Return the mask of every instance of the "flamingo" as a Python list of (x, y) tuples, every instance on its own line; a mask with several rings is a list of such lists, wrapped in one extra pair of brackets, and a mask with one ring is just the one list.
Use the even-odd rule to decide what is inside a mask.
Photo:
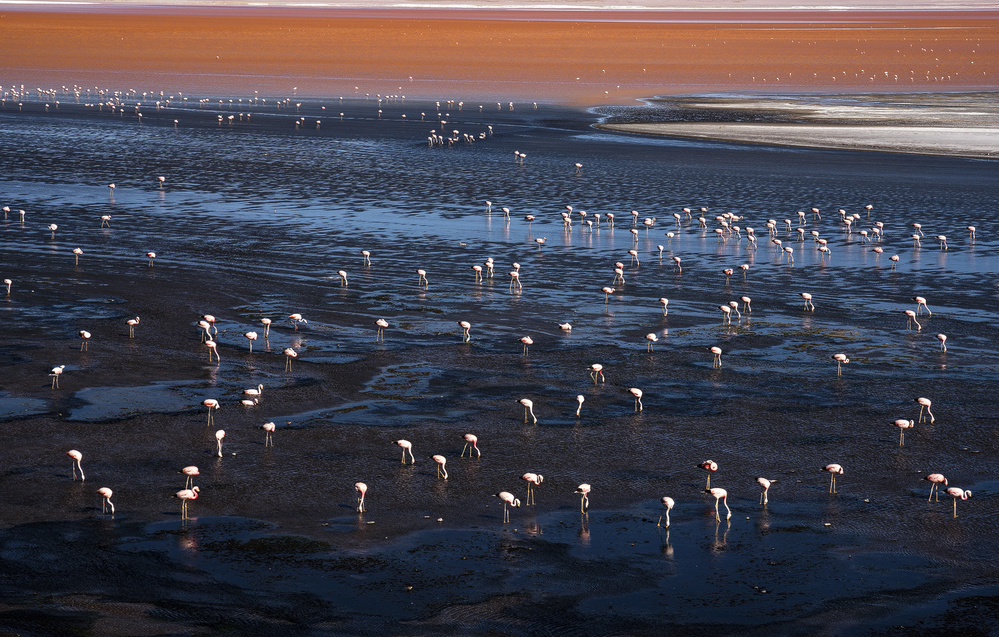
[(768, 504), (768, 492), (771, 485), (772, 481), (768, 479), (762, 477), (758, 477), (757, 480), (758, 483), (761, 487), (761, 504), (765, 506)]
[(539, 485), (543, 482), (543, 476), (539, 474), (529, 472), (522, 475), (520, 478), (528, 483), (528, 489), (526, 501), (526, 506), (530, 506), (532, 504), (536, 504), (535, 487)]
[(422, 269), (418, 269), (417, 272), (419, 277), (418, 280), (418, 287), (422, 287), (425, 285), (428, 289), (429, 283), (426, 277), (426, 271)]
[(448, 475), (446, 471), (446, 458), (442, 455), (434, 455), (432, 458), (437, 465), (437, 473), (438, 477), (443, 477), (444, 481), (448, 479)]
[(890, 256), (890, 261), (892, 262), (891, 266), (891, 270), (894, 271), (900, 259), (898, 254)]
[(288, 318), (293, 322), (294, 328), (297, 332), (299, 323), (307, 324), (309, 322), (305, 319), (304, 319), (300, 313), (294, 313), (290, 314)]
[(370, 266), (371, 265), (370, 260), (370, 252), (367, 250), (363, 250), (361, 251), (362, 259), (362, 264)]
[(210, 339), (205, 341), (205, 345), (209, 348), (209, 362), (212, 362), (213, 353), (217, 363), (220, 363), (220, 358), (217, 351), (217, 345), (216, 341)]
[(52, 377), (52, 389), (59, 389), (59, 378), (65, 369), (65, 365), (59, 365), (51, 369), (49, 376)]
[(504, 523), (509, 523), (509, 512), (508, 507), (519, 507), (521, 503), (519, 499), (515, 498), (510, 492), (503, 491), (493, 495), (502, 501), (504, 506)]
[(7, 278), (3, 280), (3, 283), (6, 287), (6, 292), (7, 296), (9, 296), (11, 291), (12, 281), (11, 279)]
[(583, 483), (578, 486), (575, 493), (581, 495), (581, 513), (585, 513), (588, 509), (588, 496), (591, 490), (591, 484)]
[(605, 378), (603, 372), (603, 364), (595, 363), (590, 366), (591, 369), (590, 376), (594, 381), (594, 384), (597, 385), (597, 380), (599, 376), (600, 382), (605, 382)]
[(743, 296), (739, 298), (743, 304), (743, 310), (747, 313), (751, 314), (752, 311), (751, 306), (752, 298), (747, 296)]
[(965, 500), (972, 496), (972, 492), (968, 490), (963, 490), (956, 487), (949, 487), (945, 491), (954, 498), (953, 517), (957, 518), (957, 503), (958, 499)]
[(51, 232), (51, 238), (54, 239), (54, 235), (56, 230), (58, 229), (58, 225), (53, 223), (48, 225), (48, 228)]
[(81, 338), (81, 351), (88, 350), (88, 342), (91, 337), (91, 333), (85, 330), (80, 330), (79, 334)]
[(576, 398), (578, 405), (576, 412), (577, 419), (580, 417), (581, 409), (584, 402), (585, 398), (582, 394), (578, 394)]
[(976, 230), (976, 226), (967, 226), (967, 228), (966, 228), (969, 232), (970, 239), (973, 243), (975, 239)]
[(635, 388), (629, 388), (629, 392), (634, 398), (635, 403), (634, 406), (636, 412), (641, 412), (643, 409), (643, 405), (641, 400), (643, 393), (641, 389)]
[(645, 336), (645, 339), (648, 341), (647, 346), (647, 352), (654, 352), (654, 345), (658, 340), (658, 336), (654, 333), (650, 333)]
[(401, 463), (406, 465), (406, 460), (405, 460), (407, 452), (409, 453), (410, 457), (410, 464), (415, 464), (415, 458), (412, 453), (412, 443), (407, 440), (401, 439), (394, 442), (402, 449), (402, 458)]
[(905, 419), (898, 419), (894, 421), (894, 425), (898, 427), (900, 431), (900, 446), (904, 446), (904, 432), (906, 429), (914, 427), (914, 421)]
[(473, 449), (477, 455), (476, 457), (481, 457), (481, 453), (477, 446), (477, 436), (469, 433), (470, 434), (464, 434), (463, 438), (466, 441), (460, 457), (464, 457), (466, 451), (467, 449), (470, 459)]
[(376, 343), (379, 339), (384, 342), (384, 328), (388, 327), (389, 323), (384, 319), (379, 318), (375, 322), (377, 327), (376, 338)]
[(681, 261), (681, 257), (675, 256), (671, 258), (674, 261), (676, 269), (678, 273), (682, 273)]
[(74, 482), (76, 479), (76, 472), (78, 468), (81, 482), (86, 480), (82, 468), (82, 453), (77, 450), (70, 450), (65, 453), (72, 459), (71, 466)]
[(159, 188), (162, 189), (165, 181), (165, 176), (159, 176), (157, 177)]
[(920, 397), (915, 400), (921, 406), (918, 423), (922, 423), (924, 420), (923, 412), (924, 408), (929, 417), (929, 423), (932, 424), (936, 421), (931, 411), (931, 407), (932, 403), (930, 399), (924, 397)]
[(185, 488), (189, 489), (193, 487), (194, 477), (200, 475), (198, 467), (193, 465), (184, 467), (181, 472), (186, 475)]
[(558, 324), (559, 329), (564, 332), (571, 332), (573, 326), (569, 323), (560, 323), (562, 324)]
[(660, 499), (663, 506), (663, 511), (657, 523), (657, 527), (663, 527), (662, 522), (665, 516), (666, 523), (664, 528), (669, 528), (670, 524), (670, 512), (674, 505), (674, 501), (671, 497), (665, 496)]
[(710, 347), (710, 351), (714, 354), (713, 368), (720, 368), (722, 365), (721, 359), (722, 349), (716, 346)]
[(546, 242), (546, 237), (541, 237), (543, 238), (535, 238), (535, 242), (537, 243), (539, 251), (539, 253), (541, 252), (541, 248)]
[(470, 330), (471, 324), (467, 321), (459, 321), (457, 324), (461, 327), (463, 331), (462, 338), (462, 342), (466, 343), (470, 342)]
[(75, 256), (75, 265), (79, 266), (78, 265), (79, 261), (79, 256), (80, 256), (84, 253), (82, 249), (78, 247), (72, 250), (72, 252)]
[(134, 327), (140, 323), (140, 319), (137, 315), (135, 318), (127, 320), (126, 323), (129, 328), (129, 337), (134, 339)]
[(727, 305), (722, 305), (718, 307), (722, 314), (722, 324), (731, 324), (731, 308)]
[(147, 267), (153, 267), (154, 265), (154, 261), (156, 257), (156, 253), (151, 251), (150, 251), (146, 253), (146, 257), (148, 258), (148, 262)]
[(659, 303), (662, 305), (663, 313), (663, 317), (666, 317), (668, 314), (668, 306), (669, 300), (664, 297), (659, 299)]
[(185, 489), (177, 492), (174, 496), (182, 501), (182, 520), (189, 519), (188, 512), (188, 502), (197, 499), (200, 491), (199, 487), (196, 486), (191, 489)]
[(917, 327), (917, 331), (921, 331), (921, 325), (916, 318), (917, 314), (911, 310), (905, 310), (904, 313), (907, 317), (907, 329), (911, 329), (913, 321)]
[(265, 339), (269, 337), (269, 330), (272, 320), (268, 318), (261, 318), (260, 323), (264, 326), (265, 330)]
[(217, 453), (219, 458), (223, 457), (222, 456), (222, 442), (225, 436), (225, 431), (221, 429), (217, 430), (215, 434), (217, 442)]
[(711, 460), (707, 460), (695, 466), (703, 469), (708, 472), (707, 475), (707, 480), (705, 490), (710, 490), (710, 483), (711, 473), (718, 471), (718, 465), (715, 461)]
[(524, 423), (527, 424), (528, 422), (528, 413), (533, 420), (533, 424), (537, 424), (538, 421), (533, 411), (533, 401), (529, 399), (525, 398), (518, 401), (525, 408)]
[(837, 375), (838, 377), (842, 375), (841, 369), (843, 364), (848, 364), (850, 361), (846, 354), (840, 353), (836, 353), (832, 357), (837, 363)]
[(259, 383), (256, 388), (249, 388), (243, 390), (243, 394), (252, 397), (259, 397), (262, 395), (263, 385)]
[(284, 350), (283, 353), (286, 357), (286, 364), (285, 371), (287, 372), (291, 371), (291, 366), (292, 360), (298, 356), (297, 352), (293, 348), (289, 347)]
[(804, 301), (804, 310), (809, 311), (814, 311), (815, 307), (812, 301), (812, 295), (809, 293), (804, 293), (799, 293), (799, 295)]
[(932, 312), (929, 310), (926, 299), (920, 296), (916, 296), (912, 298), (917, 304), (916, 314), (919, 315), (922, 309), (925, 309), (929, 316), (932, 316)]
[[(216, 319), (213, 315), (209, 314), (202, 315), (202, 321), (198, 324), (207, 323), (209, 326), (209, 328), (214, 335), (218, 333), (217, 327), (215, 325)], [(209, 330), (206, 330), (206, 336), (210, 338)]]
[(525, 336), (520, 339), (520, 341), (523, 345), (523, 356), (526, 357), (528, 356), (528, 350), (529, 346), (533, 344), (533, 339), (529, 336)]
[(477, 264), (470, 267), (472, 268), (474, 275), (474, 282), (479, 283), (483, 281), (482, 275), (483, 267)]
[(274, 422), (265, 422), (261, 427), (265, 432), (265, 447), (269, 446), (273, 447), (273, 434), (276, 429), (276, 426)]
[(922, 479), (931, 483), (931, 487), (928, 499), (929, 503), (933, 498), (935, 492), (936, 494), (936, 501), (939, 502), (939, 484), (948, 485), (948, 481), (944, 475), (939, 473), (933, 473), (922, 478)]
[(202, 331), (201, 336), (201, 341), (204, 342), (211, 339), (211, 325), (207, 321), (203, 320), (199, 320), (197, 324)]
[(250, 353), (252, 353), (253, 342), (257, 340), (258, 335), (255, 331), (251, 331), (244, 334), (244, 337), (250, 342), (249, 349)]
[(727, 491), (724, 489), (718, 487), (710, 489), (710, 494), (715, 497), (716, 501), (715, 503), (716, 517), (716, 521), (720, 522), (721, 520), (719, 512), (719, 502), (723, 500), (727, 511), (727, 520), (731, 518), (731, 511), (727, 503)]
[(605, 286), (601, 288), (601, 290), (605, 295), (605, 306), (609, 301), (609, 295), (615, 292), (615, 288)]
[(939, 333), (935, 336), (940, 342), (940, 348), (942, 352), (947, 352), (946, 343), (947, 337), (945, 334)]
[(944, 235), (937, 235), (937, 240), (939, 241), (941, 250), (946, 250), (948, 249), (947, 242), (946, 244), (947, 237)]
[(214, 399), (205, 399), (202, 404), (208, 408), (208, 421), (207, 426), (211, 426), (213, 423), (213, 410), (220, 409), (220, 404), (218, 400)]
[(341, 287), (348, 287), (347, 273), (343, 270), (339, 270), (338, 275), (341, 281)]
[(106, 508), (110, 506), (112, 519), (115, 511), (114, 505), (111, 501), (111, 499), (113, 492), (110, 488), (104, 487), (97, 490), (97, 493), (101, 495), (103, 499), (102, 502), (102, 513), (106, 513)]
[(358, 493), (357, 510), (360, 513), (365, 511), (364, 501), (366, 492), (368, 487), (365, 483), (361, 482), (356, 482), (354, 485), (355, 491)]
[(829, 493), (836, 493), (836, 475), (843, 475), (844, 471), (841, 465), (833, 463), (834, 464), (828, 464), (821, 469), (830, 473), (830, 482)]

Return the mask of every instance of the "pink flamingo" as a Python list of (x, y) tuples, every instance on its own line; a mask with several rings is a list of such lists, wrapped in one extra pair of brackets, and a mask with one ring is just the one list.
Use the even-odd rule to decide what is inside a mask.
[(637, 413), (643, 411), (643, 405), (641, 400), (643, 395), (642, 390), (637, 388), (629, 388), (629, 392), (634, 398), (635, 402), (634, 406)]
[(939, 473), (933, 473), (922, 478), (922, 479), (931, 483), (931, 487), (928, 499), (929, 503), (933, 498), (935, 492), (936, 494), (936, 501), (939, 502), (939, 486), (942, 482), (943, 486), (947, 486), (948, 482), (945, 476)]
[(947, 337), (945, 334), (939, 333), (935, 336), (940, 342), (940, 348), (942, 352), (947, 352), (946, 343)]
[(284, 350), (283, 353), (286, 357), (286, 364), (285, 371), (287, 372), (291, 371), (291, 363), (292, 359), (297, 358), (297, 353), (294, 349), (289, 347)]
[(758, 483), (761, 487), (761, 496), (760, 503), (765, 506), (768, 504), (768, 492), (771, 485), (772, 481), (768, 479), (762, 477), (758, 477), (757, 480)]
[(274, 422), (266, 422), (261, 426), (265, 433), (265, 447), (269, 446), (273, 447), (273, 434), (276, 430), (276, 426)]
[(462, 338), (462, 342), (466, 343), (470, 342), (470, 330), (471, 324), (467, 321), (459, 321), (458, 324), (463, 330)]
[(924, 297), (918, 296), (913, 297), (913, 299), (917, 304), (916, 314), (919, 315), (924, 308), (929, 316), (932, 316), (932, 312), (928, 309), (927, 301)]
[(904, 446), (904, 432), (906, 429), (914, 427), (914, 421), (905, 419), (898, 419), (894, 421), (894, 425), (899, 428), (900, 432), (900, 446)]
[(645, 338), (647, 341), (647, 352), (654, 352), (654, 345), (658, 340), (658, 336), (654, 333), (650, 333), (645, 336)]
[(75, 256), (75, 265), (79, 266), (78, 265), (79, 261), (79, 256), (83, 255), (83, 251), (81, 248), (77, 247), (72, 250), (72, 252)]
[(82, 459), (82, 453), (76, 450), (71, 450), (66, 452), (66, 453), (72, 460), (71, 466), (73, 474), (73, 480), (76, 481), (76, 472), (78, 468), (81, 482), (86, 480), (85, 478), (81, 463)]
[(222, 442), (225, 436), (225, 431), (221, 429), (217, 430), (215, 434), (217, 442), (217, 453), (219, 458), (223, 457), (222, 456)]
[(715, 346), (710, 348), (710, 350), (714, 356), (713, 364), (713, 368), (721, 368), (722, 364), (721, 358), (722, 352), (721, 348)]
[(523, 356), (527, 358), (529, 351), (528, 353), (529, 346), (533, 344), (533, 340), (530, 336), (525, 336), (520, 339), (520, 341), (523, 345)]
[(418, 287), (425, 287), (423, 286), (429, 287), (429, 283), (426, 277), (426, 271), (422, 269), (418, 269), (417, 272), (419, 276), (418, 283)]
[(208, 421), (207, 426), (211, 426), (213, 423), (213, 410), (220, 409), (220, 404), (218, 400), (214, 399), (205, 399), (202, 404), (208, 408)]
[(194, 486), (193, 482), (194, 482), (193, 478), (200, 475), (198, 467), (193, 465), (184, 467), (181, 472), (186, 476), (185, 488), (189, 489)]
[(437, 465), (437, 473), (438, 477), (443, 477), (444, 481), (448, 479), (448, 476), (445, 465), (446, 465), (446, 458), (442, 455), (433, 455), (432, 459), (433, 459)]
[(603, 372), (603, 365), (598, 363), (594, 363), (596, 364), (591, 364), (590, 369), (591, 367), (590, 377), (594, 380), (594, 384), (597, 385), (597, 379), (599, 378), (601, 382), (605, 382), (605, 378)]
[(540, 485), (543, 481), (543, 476), (539, 474), (527, 472), (520, 477), (528, 483), (528, 489), (525, 507), (536, 503), (536, 497), (534, 491), (536, 486)]
[(953, 517), (957, 518), (957, 499), (966, 500), (972, 495), (972, 491), (965, 490), (955, 487), (949, 487), (945, 491), (954, 498)]
[(813, 296), (809, 293), (799, 293), (800, 297), (804, 300), (804, 309), (807, 311), (814, 311), (815, 307), (812, 301)]
[(528, 413), (533, 420), (533, 424), (537, 424), (538, 421), (533, 411), (533, 401), (529, 399), (525, 398), (518, 401), (525, 408), (524, 423), (527, 424), (528, 422)]
[(585, 401), (585, 397), (580, 393), (576, 398), (578, 405), (576, 412), (576, 417), (579, 418), (581, 413), (582, 406)]
[(151, 251), (150, 251), (145, 254), (148, 259), (147, 267), (153, 267), (154, 265), (154, 261), (156, 257), (156, 253)]
[(388, 327), (389, 323), (384, 319), (379, 318), (375, 321), (377, 328), (376, 337), (376, 341), (380, 340), (384, 343), (384, 328)]
[(408, 451), (410, 458), (410, 464), (415, 464), (415, 458), (412, 453), (412, 443), (407, 440), (401, 439), (394, 442), (402, 449), (402, 458), (401, 463), (406, 465), (406, 455)]
[(197, 499), (200, 491), (199, 487), (196, 486), (191, 489), (185, 489), (177, 492), (174, 496), (182, 501), (182, 519), (184, 520), (189, 519), (188, 512), (188, 502)]
[(477, 446), (477, 436), (469, 433), (463, 435), (465, 442), (460, 458), (464, 456), (467, 449), (470, 459), (473, 449), (477, 455), (476, 457), (481, 457), (481, 453)]
[(917, 326), (917, 331), (921, 331), (921, 325), (916, 318), (916, 312), (909, 310), (905, 310), (904, 312), (907, 317), (907, 329), (911, 329), (912, 322)]
[(209, 362), (211, 362), (214, 354), (217, 363), (220, 363), (220, 358), (217, 351), (217, 343), (213, 340), (210, 339), (205, 341), (205, 344), (209, 351)]
[(661, 502), (663, 507), (663, 511), (657, 523), (657, 527), (663, 527), (663, 519), (665, 516), (666, 523), (664, 528), (669, 528), (670, 524), (670, 512), (675, 504), (674, 500), (670, 497), (666, 496), (661, 498)]
[(81, 347), (80, 351), (88, 350), (88, 342), (91, 337), (91, 333), (85, 330), (80, 330), (79, 334), (81, 338)]
[(829, 493), (836, 493), (836, 475), (843, 475), (844, 471), (841, 465), (832, 463), (834, 464), (829, 464), (823, 467), (822, 470), (829, 472), (831, 480), (830, 479)]
[(65, 365), (59, 365), (51, 369), (49, 376), (53, 377), (52, 378), (52, 389), (59, 389), (59, 379), (65, 368)]
[(361, 482), (356, 482), (354, 485), (355, 490), (358, 494), (357, 507), (357, 511), (360, 513), (365, 511), (364, 501), (366, 492), (368, 487), (365, 483)]
[(920, 397), (915, 400), (921, 406), (918, 423), (922, 423), (924, 421), (923, 410), (925, 409), (928, 415), (930, 424), (934, 424), (935, 419), (931, 411), (931, 407), (932, 403), (930, 399), (924, 397)]
[(844, 354), (840, 353), (836, 353), (832, 357), (837, 363), (837, 376), (842, 376), (842, 365), (850, 362), (848, 357)]
[(659, 299), (659, 303), (662, 305), (663, 311), (663, 315), (665, 318), (668, 314), (668, 306), (669, 300), (664, 297)]
[(718, 465), (715, 461), (711, 460), (707, 460), (695, 466), (703, 469), (707, 471), (707, 480), (705, 490), (710, 490), (710, 483), (711, 473), (718, 471)]
[(264, 326), (265, 330), (265, 338), (269, 338), (269, 329), (272, 322), (270, 318), (260, 318), (260, 323)]
[(104, 487), (97, 490), (97, 493), (101, 495), (103, 499), (102, 502), (102, 513), (106, 513), (107, 506), (110, 506), (112, 519), (115, 511), (114, 505), (111, 501), (111, 499), (113, 492), (110, 488)]
[(244, 336), (249, 342), (249, 350), (251, 354), (252, 352), (253, 342), (257, 340), (258, 335), (255, 331), (251, 331), (244, 334)]
[(297, 332), (299, 323), (306, 324), (309, 322), (302, 317), (301, 313), (294, 313), (290, 314), (288, 318), (293, 322), (294, 328)]
[(140, 323), (140, 319), (137, 315), (135, 318), (127, 320), (126, 323), (129, 328), (129, 337), (134, 339), (134, 327)]
[(591, 485), (587, 483), (583, 483), (578, 486), (575, 493), (581, 495), (581, 513), (586, 513), (589, 504), (588, 497), (591, 490)]
[(727, 511), (727, 520), (731, 518), (731, 511), (727, 503), (727, 491), (724, 489), (718, 487), (710, 489), (710, 494), (715, 497), (716, 501), (715, 503), (716, 517), (716, 521), (720, 522), (721, 520), (719, 512), (719, 502), (723, 500)]
[(519, 499), (515, 498), (511, 493), (504, 491), (495, 494), (495, 497), (497, 497), (503, 502), (504, 508), (504, 523), (509, 523), (509, 507), (519, 507), (521, 503)]

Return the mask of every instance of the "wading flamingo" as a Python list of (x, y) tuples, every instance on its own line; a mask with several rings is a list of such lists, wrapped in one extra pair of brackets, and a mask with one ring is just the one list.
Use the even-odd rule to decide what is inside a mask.
[(410, 464), (415, 464), (415, 458), (412, 453), (412, 443), (407, 440), (401, 439), (394, 442), (402, 449), (402, 458), (401, 463), (406, 465), (406, 455), (408, 451), (410, 458)]
[(510, 492), (502, 491), (494, 495), (503, 502), (504, 508), (504, 523), (509, 523), (509, 507), (520, 507), (520, 500), (516, 498)]
[(522, 475), (521, 479), (526, 481), (528, 485), (526, 502), (525, 506), (536, 505), (535, 487), (539, 485), (543, 482), (543, 476), (539, 474), (529, 472)]
[[(663, 510), (657, 524), (658, 527), (670, 528), (670, 512), (674, 505), (674, 500), (670, 497), (666, 496), (661, 498), (661, 502), (663, 507)], [(665, 517), (666, 525), (662, 524), (664, 517)]]
[(77, 450), (70, 450), (65, 453), (71, 458), (71, 467), (74, 482), (76, 479), (76, 474), (78, 468), (81, 482), (86, 480), (82, 468), (82, 453)]

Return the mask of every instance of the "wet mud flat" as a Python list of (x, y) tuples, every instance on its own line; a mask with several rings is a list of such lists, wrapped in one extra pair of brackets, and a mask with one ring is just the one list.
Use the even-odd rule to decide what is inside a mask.
[[(972, 630), (993, 623), (997, 535), (994, 528), (996, 336), (991, 326), (998, 223), (990, 170), (971, 160), (764, 149), (643, 141), (590, 131), (586, 112), (550, 107), (453, 113), (456, 128), (494, 134), (471, 145), (429, 149), (420, 114), (434, 104), (358, 100), (304, 101), (300, 111), (257, 106), (249, 123), (229, 104), (150, 111), (144, 123), (80, 106), (2, 113), (2, 203), (27, 212), (1, 224), (3, 273), (15, 282), (2, 303), (3, 428), (0, 626), (20, 634), (458, 634), (885, 633), (895, 628)], [(832, 212), (808, 225), (830, 238), (834, 260), (820, 260), (807, 242), (795, 242), (795, 266), (683, 219), (677, 228), (669, 211), (698, 205), (739, 211), (754, 226), (810, 203)], [(838, 226), (837, 206), (860, 211), (870, 201), (888, 229), (885, 246), (905, 258), (895, 270)], [(618, 227), (565, 233), (559, 214), (566, 204), (619, 215)], [(974, 494), (952, 518), (950, 495), (929, 503), (924, 475), (937, 470)], [(496, 493), (506, 489), (524, 500), (526, 471), (543, 473), (536, 506), (515, 508), (505, 526)], [(699, 463), (710, 457), (721, 465), (711, 484), (728, 489), (732, 518), (718, 523)], [(174, 497), (188, 464), (200, 466), (200, 493), (185, 523)], [(921, 395), (932, 395), (936, 421), (909, 431), (901, 448), (892, 420), (916, 416)], [(914, 247), (904, 229), (914, 220), (951, 235), (951, 248)], [(916, 292), (926, 296), (934, 313), (922, 330), (906, 329), (904, 314)], [(216, 316), (219, 363), (210, 362), (196, 322), (206, 312)], [(641, 257), (609, 300), (600, 292), (630, 248)], [(755, 311), (723, 326), (716, 307), (746, 294)], [(634, 207), (659, 218), (650, 234), (629, 232)], [(470, 265), (495, 257), (496, 277), (476, 284)], [(677, 500), (669, 530), (657, 528), (663, 494)], [(68, 449), (81, 449), (87, 481), (72, 480)], [(97, 487), (115, 489), (116, 516), (103, 515)], [(833, 496), (823, 466), (830, 461), (847, 467)], [(465, 432), (478, 434), (482, 457), (461, 458)], [(353, 483), (368, 483), (368, 511), (357, 514)], [(776, 480), (766, 509), (759, 504), (759, 475)], [(397, 439), (413, 441), (416, 464), (401, 464)], [(583, 482), (594, 485), (587, 515), (573, 491)], [(819, 310), (803, 312), (797, 291), (813, 289)], [(242, 389), (265, 385), (258, 405), (244, 407)], [(510, 292), (508, 272), (521, 263), (524, 292)], [(249, 353), (246, 331), (262, 332), (261, 317), (275, 320)], [(830, 356), (840, 350), (853, 359), (838, 379)], [(525, 423), (519, 398), (531, 398), (539, 423)], [(438, 479), (432, 454), (445, 454), (450, 480)], [(724, 278), (720, 268), (746, 262), (749, 275)], [(265, 421), (277, 423), (274, 448), (263, 446)], [(472, 322), (472, 342), (463, 345), (457, 320)], [(387, 318), (385, 343), (376, 343), (374, 320)], [(209, 427), (204, 398), (222, 401)], [(630, 387), (643, 388), (644, 411), (636, 412)], [(605, 383), (588, 377), (593, 362), (605, 365)], [(724, 348), (722, 369), (712, 369), (712, 345)], [(53, 391), (48, 369), (68, 365)], [(949, 352), (939, 352), (936, 332), (949, 333)], [(980, 230), (974, 243), (959, 231), (972, 223)], [(218, 428), (226, 429), (222, 458), (215, 452)], [(519, 338), (527, 333), (536, 341), (525, 357)], [(309, 321), (296, 329), (287, 317), (295, 311)], [(419, 267), (427, 269), (428, 289), (416, 285)], [(661, 338), (651, 353), (644, 338), (651, 331)], [(300, 354), (285, 372), (287, 346)], [(670, 256), (683, 255), (684, 272), (675, 271)], [(125, 319), (142, 317), (130, 339)], [(346, 112), (342, 124), (321, 106)], [(93, 333), (82, 353), (79, 329)], [(496, 209), (516, 210), (509, 223)]]

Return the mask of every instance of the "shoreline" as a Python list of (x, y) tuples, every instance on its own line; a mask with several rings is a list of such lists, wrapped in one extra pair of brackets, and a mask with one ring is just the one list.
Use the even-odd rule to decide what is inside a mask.
[(693, 96), (651, 99), (631, 113), (607, 117), (593, 126), (599, 130), (677, 138), (804, 148), (882, 152), (988, 159), (999, 159), (999, 115), (994, 92), (964, 93), (834, 94), (715, 96)]

